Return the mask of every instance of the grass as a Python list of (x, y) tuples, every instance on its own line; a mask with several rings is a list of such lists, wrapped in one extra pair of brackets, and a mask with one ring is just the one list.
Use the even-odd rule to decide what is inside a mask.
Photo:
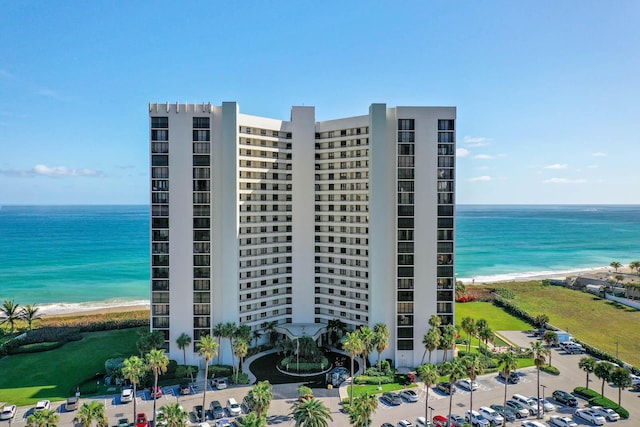
[[(508, 330), (531, 330), (532, 326), (518, 318), (511, 315), (499, 308), (488, 302), (469, 302), (465, 303), (458, 303), (455, 310), (456, 324), (460, 325), (464, 317), (470, 317), (476, 320), (485, 319), (490, 327), (493, 331)], [(465, 333), (461, 332), (462, 336), (466, 337)]]
[[(381, 386), (382, 390), (378, 390), (378, 385), (362, 385), (348, 386), (347, 392), (350, 393), (350, 387), (353, 387), (353, 393), (354, 397), (363, 394), (367, 393), (374, 394), (380, 394), (385, 392), (389, 392), (401, 390), (405, 388), (404, 384), (396, 383), (391, 383), (387, 384), (382, 384)], [(414, 383), (407, 385), (407, 388), (417, 387), (418, 386)]]
[(133, 354), (137, 354), (136, 343), (138, 336), (137, 332), (143, 328), (135, 328), (100, 332), (84, 333), (81, 340), (68, 343), (60, 348), (46, 352), (8, 356), (0, 360), (0, 400), (21, 406), (32, 404), (41, 399), (64, 400), (81, 384), (94, 377), (95, 374), (104, 372), (104, 363), (106, 359), (117, 357), (128, 357)]
[[(570, 333), (575, 337), (589, 344), (614, 355), (618, 352), (620, 358), (636, 366), (640, 366), (640, 340), (638, 340), (638, 326), (640, 322), (640, 310), (625, 307), (621, 308), (607, 301), (590, 294), (557, 286), (543, 286), (540, 280), (524, 282), (502, 283), (489, 286), (511, 289), (515, 294), (515, 298), (511, 301), (534, 316), (540, 314), (545, 314), (549, 316), (551, 324)], [(464, 310), (467, 304), (460, 304), (455, 307), (458, 313)]]

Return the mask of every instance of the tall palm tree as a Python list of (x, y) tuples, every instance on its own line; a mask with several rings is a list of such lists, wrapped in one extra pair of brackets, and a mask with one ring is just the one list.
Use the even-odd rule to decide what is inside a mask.
[(379, 323), (374, 326), (373, 330), (375, 334), (374, 345), (378, 353), (377, 361), (378, 371), (380, 371), (381, 357), (381, 353), (388, 347), (389, 343), (389, 339), (390, 333), (389, 329), (387, 325), (383, 323)]
[(640, 261), (632, 261), (631, 263), (630, 261), (629, 267), (632, 271), (635, 270), (639, 275), (640, 273)]
[(188, 421), (189, 417), (189, 413), (178, 403), (171, 403), (163, 406), (159, 409), (158, 418), (159, 423), (167, 427), (185, 427)]
[(182, 351), (183, 349), (183, 364), (186, 365), (186, 348), (192, 341), (191, 337), (186, 333), (184, 331), (176, 340), (176, 342), (178, 346)]
[[(485, 368), (484, 359), (477, 353), (469, 353), (461, 359), (465, 367), (468, 376), (472, 382), (475, 381), (478, 375), (483, 373)], [(470, 387), (470, 410), (473, 410), (473, 387)]]
[(14, 300), (5, 300), (0, 308), (0, 312), (5, 318), (0, 323), (0, 324), (9, 323), (10, 325), (10, 333), (13, 334), (15, 327), (15, 322), (20, 319), (20, 304), (15, 304)]
[(352, 426), (357, 427), (368, 427), (371, 422), (371, 416), (376, 410), (378, 406), (378, 399), (376, 395), (368, 393), (364, 393), (354, 398), (353, 403), (349, 409), (349, 420)]
[(240, 366), (242, 363), (248, 352), (248, 343), (242, 338), (237, 338), (233, 343), (233, 350), (234, 354), (238, 357), (238, 365), (236, 368), (235, 383), (238, 384), (238, 377)]
[(98, 401), (89, 401), (91, 402), (86, 402), (81, 406), (73, 420), (74, 423), (81, 424), (85, 427), (89, 427), (93, 425), (93, 421), (95, 421), (97, 427), (108, 427), (108, 420), (106, 416), (104, 405)]
[(313, 398), (311, 399), (304, 399), (297, 401), (291, 406), (292, 414), (296, 427), (329, 427), (329, 421), (333, 421), (330, 410), (326, 407), (322, 401)]
[[(543, 339), (547, 345), (548, 346), (554, 346), (558, 344), (559, 339), (558, 335), (555, 331), (549, 330), (548, 330), (543, 334)], [(552, 364), (551, 357), (552, 353), (550, 350), (548, 354), (549, 356), (549, 366), (553, 365)]]
[[(159, 375), (165, 373), (167, 370), (169, 359), (163, 350), (156, 349), (152, 349), (146, 356), (146, 362), (148, 369), (152, 371), (154, 376), (154, 394), (158, 387), (158, 379)], [(155, 397), (153, 400), (153, 426), (157, 425), (156, 422), (156, 404), (157, 400)]]
[(534, 325), (538, 328), (540, 329), (545, 328), (546, 325), (549, 321), (549, 316), (545, 314), (540, 314), (534, 317)]
[(137, 401), (136, 397), (137, 385), (139, 384), (148, 368), (147, 367), (143, 359), (137, 356), (131, 356), (123, 361), (123, 365), (122, 372), (123, 376), (130, 381), (133, 386), (133, 417), (135, 420), (137, 405)]
[(604, 398), (604, 388), (605, 382), (610, 380), (612, 373), (614, 369), (614, 365), (608, 362), (601, 362), (596, 364), (594, 371), (594, 373), (598, 378), (602, 380), (601, 390), (601, 394)]
[(586, 384), (585, 386), (588, 390), (589, 386), (589, 377), (590, 373), (593, 373), (596, 367), (596, 360), (590, 357), (582, 357), (579, 362), (579, 368), (586, 372)]
[(267, 427), (267, 422), (266, 415), (260, 415), (255, 412), (251, 412), (245, 416), (236, 418), (235, 423), (238, 427)]
[(488, 347), (488, 343), (494, 341), (495, 335), (491, 329), (488, 325), (477, 331), (478, 337), (485, 345), (485, 349), (489, 348)]
[(329, 331), (329, 340), (332, 345), (336, 345), (338, 341), (342, 339), (344, 334), (346, 331), (346, 324), (342, 320), (338, 319), (332, 319), (328, 321), (327, 327), (327, 331)]
[[(501, 356), (500, 363), (500, 369), (506, 374), (505, 378), (509, 376), (510, 373), (516, 369), (518, 365), (518, 361), (516, 356), (513, 352), (509, 351)], [(506, 408), (507, 394), (508, 381), (505, 379), (504, 381), (505, 385), (504, 394), (503, 407)], [(506, 417), (504, 417), (503, 426), (506, 426)]]
[(540, 406), (540, 370), (544, 365), (546, 361), (546, 357), (550, 352), (540, 341), (536, 341), (531, 343), (531, 349), (533, 353), (534, 362), (537, 369), (537, 417), (542, 419), (542, 412)]
[(431, 327), (428, 331), (424, 336), (422, 342), (425, 347), (425, 352), (423, 353), (422, 362), (424, 362), (424, 357), (427, 351), (429, 354), (428, 363), (431, 363), (432, 357), (432, 352), (439, 348), (441, 341), (442, 337), (440, 331), (440, 329), (436, 327)]
[(259, 339), (261, 338), (262, 334), (259, 329), (258, 331), (257, 329), (252, 332), (252, 341), (254, 341), (254, 347), (257, 347)]
[(30, 332), (32, 329), (32, 325), (33, 321), (41, 319), (41, 316), (38, 314), (39, 308), (34, 305), (28, 304), (22, 308), (20, 313), (20, 317), (28, 322), (28, 327)]
[(444, 361), (447, 361), (448, 350), (452, 350), (455, 348), (457, 331), (454, 324), (446, 324), (442, 329), (441, 343), (440, 341), (441, 346), (444, 350)]
[(231, 354), (232, 360), (232, 367), (235, 363), (235, 360), (233, 352), (233, 342), (237, 330), (237, 326), (235, 322), (228, 322), (224, 324), (223, 329), (224, 333), (223, 338), (229, 339), (229, 346)]
[(610, 264), (611, 267), (614, 268), (616, 273), (618, 272), (618, 269), (623, 265), (620, 262), (616, 261), (612, 261)]
[(357, 331), (352, 332), (347, 332), (343, 340), (343, 346), (344, 350), (350, 353), (351, 361), (351, 377), (350, 394), (350, 398), (349, 403), (352, 404), (353, 397), (354, 375), (354, 358), (358, 355), (362, 353), (364, 346), (360, 336)]
[(475, 319), (474, 319), (470, 317), (465, 317), (462, 319), (461, 326), (462, 330), (467, 334), (467, 352), (470, 352), (471, 340), (471, 335), (475, 333), (476, 325)]
[(620, 367), (616, 367), (613, 371), (610, 378), (613, 384), (618, 387), (618, 405), (621, 406), (621, 394), (622, 390), (632, 385), (632, 378), (630, 372), (626, 369)]
[(56, 427), (59, 420), (59, 415), (53, 410), (43, 410), (41, 411), (37, 411), (28, 416), (26, 426), (29, 427)]
[(465, 367), (459, 358), (453, 358), (451, 361), (445, 362), (441, 365), (441, 370), (442, 374), (449, 376), (450, 391), (449, 396), (449, 406), (448, 419), (451, 419), (452, 409), (452, 399), (454, 394), (453, 390), (456, 382), (460, 379), (464, 377), (466, 373)]
[(425, 419), (429, 420), (428, 416), (429, 396), (430, 388), (438, 382), (440, 375), (437, 366), (433, 364), (429, 363), (428, 364), (420, 365), (417, 370), (417, 374), (419, 378), (423, 383), (425, 387), (426, 391), (425, 406)]
[(359, 331), (360, 337), (362, 341), (363, 345), (362, 357), (363, 361), (363, 369), (367, 370), (368, 358), (369, 354), (372, 352), (375, 346), (375, 334), (372, 329), (364, 325)]
[(252, 339), (252, 335), (251, 328), (249, 325), (245, 324), (240, 324), (236, 329), (234, 335), (234, 340), (235, 338), (239, 338), (243, 339), (248, 345), (250, 343)]
[[(223, 323), (216, 323), (212, 328), (212, 335), (217, 338), (218, 344), (218, 349), (222, 348), (221, 347), (221, 340), (224, 336), (225, 332), (225, 328)], [(220, 364), (220, 355), (218, 352), (218, 357), (217, 364)]]
[(273, 398), (272, 385), (266, 380), (257, 383), (248, 393), (250, 403), (252, 411), (254, 411), (260, 416), (267, 413), (268, 409)]
[(441, 326), (442, 322), (442, 320), (440, 316), (433, 314), (435, 315), (431, 315), (428, 321), (429, 326), (433, 328), (437, 328)]
[[(205, 380), (202, 405), (205, 409), (206, 396), (208, 377), (208, 367), (210, 362), (211, 362), (218, 352), (218, 344), (211, 335), (207, 335), (202, 337), (199, 343), (197, 344), (199, 356), (203, 358), (205, 362)], [(203, 412), (203, 419), (199, 421), (204, 422), (204, 409)]]

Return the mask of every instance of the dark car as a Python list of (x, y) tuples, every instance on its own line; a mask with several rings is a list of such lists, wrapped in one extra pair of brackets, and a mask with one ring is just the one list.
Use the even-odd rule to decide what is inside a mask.
[(451, 394), (455, 393), (456, 389), (454, 385), (453, 387), (449, 382), (440, 382), (436, 387), (437, 389), (446, 394)]
[(402, 401), (401, 397), (396, 393), (390, 392), (386, 392), (381, 396), (381, 400), (390, 405), (397, 406), (397, 405), (401, 405)]
[(503, 370), (498, 373), (498, 377), (504, 381), (508, 383), (515, 384), (519, 382), (519, 375), (515, 372), (511, 372), (507, 375)]
[(179, 394), (182, 395), (188, 395), (192, 394), (192, 389), (189, 383), (181, 383), (179, 387)]
[(129, 422), (128, 418), (120, 418), (117, 423), (117, 427), (129, 427)]
[(575, 407), (579, 404), (577, 400), (574, 396), (567, 392), (560, 390), (555, 390), (552, 395), (554, 399), (560, 403), (564, 404), (568, 406)]
[(504, 417), (508, 422), (513, 422), (516, 418), (516, 414), (509, 408), (505, 409), (503, 405), (502, 405), (493, 404), (489, 407), (494, 410)]
[(211, 414), (214, 419), (224, 418), (225, 414), (224, 410), (220, 402), (216, 400), (215, 400), (211, 402), (210, 407)]
[(196, 421), (204, 421), (203, 416), (203, 406), (201, 405), (197, 405), (193, 407), (193, 412), (196, 419)]

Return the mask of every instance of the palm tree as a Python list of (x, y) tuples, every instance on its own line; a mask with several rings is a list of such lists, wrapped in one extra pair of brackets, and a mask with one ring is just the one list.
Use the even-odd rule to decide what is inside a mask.
[(158, 416), (158, 420), (160, 424), (168, 427), (185, 427), (189, 418), (189, 413), (178, 403), (172, 403), (167, 405), (162, 406), (159, 410)]
[(494, 341), (495, 335), (491, 328), (487, 325), (478, 331), (478, 337), (485, 345), (485, 349), (489, 348), (488, 347), (488, 343)]
[(428, 322), (430, 327), (435, 328), (440, 327), (442, 323), (442, 320), (440, 316), (433, 314), (435, 315), (431, 315)]
[(322, 401), (313, 398), (311, 399), (305, 399), (297, 401), (291, 406), (292, 414), (296, 427), (328, 427), (329, 420), (333, 421), (330, 410), (326, 407)]
[[(506, 379), (512, 371), (516, 369), (518, 365), (518, 361), (516, 355), (510, 351), (503, 354), (500, 361), (500, 369), (506, 374), (504, 382), (505, 383), (504, 396), (503, 407), (506, 408), (507, 394), (508, 380)], [(506, 417), (504, 417), (503, 426), (506, 426)]]
[(459, 358), (455, 358), (448, 362), (444, 362), (441, 366), (441, 370), (442, 374), (449, 376), (450, 392), (448, 419), (451, 419), (452, 409), (452, 399), (454, 394), (453, 390), (456, 382), (460, 379), (464, 377), (466, 373), (464, 365)]
[(191, 337), (186, 333), (184, 331), (176, 340), (176, 342), (179, 348), (183, 350), (183, 364), (186, 365), (186, 348), (192, 341)]
[[(547, 330), (542, 337), (545, 342), (548, 346), (554, 346), (558, 344), (559, 338), (557, 333), (556, 332), (551, 330)], [(552, 366), (551, 357), (552, 353), (550, 350), (548, 354), (549, 356), (549, 366)]]
[(233, 342), (237, 330), (237, 326), (235, 322), (228, 322), (224, 324), (223, 329), (224, 333), (223, 338), (227, 338), (229, 340), (230, 350), (232, 358), (232, 366), (234, 366), (235, 362), (235, 360), (233, 352)]
[(260, 330), (255, 329), (252, 333), (252, 341), (254, 341), (254, 347), (257, 347), (258, 343), (258, 340), (261, 338), (262, 334), (260, 331)]
[[(480, 357), (479, 353), (470, 353), (461, 359), (465, 367), (467, 375), (472, 382), (475, 381), (478, 375), (483, 373), (485, 368), (484, 359)], [(473, 410), (473, 387), (470, 387), (470, 410)]]
[(136, 408), (137, 401), (136, 396), (137, 385), (139, 384), (147, 370), (147, 367), (143, 359), (137, 356), (132, 356), (123, 361), (123, 365), (122, 372), (123, 376), (130, 381), (133, 386), (133, 418), (135, 419), (137, 413)]
[(244, 324), (240, 324), (236, 329), (234, 333), (234, 339), (239, 338), (243, 339), (248, 345), (251, 341), (252, 339), (252, 334), (250, 325)]
[(86, 402), (81, 406), (73, 420), (74, 423), (81, 424), (85, 427), (90, 427), (95, 420), (97, 427), (108, 427), (108, 420), (105, 413), (105, 407), (100, 401), (91, 401), (90, 402)]
[(430, 388), (438, 382), (440, 375), (436, 365), (429, 363), (428, 364), (420, 365), (417, 370), (418, 377), (422, 381), (424, 385), (426, 390), (425, 409), (425, 419), (428, 419), (429, 395)]
[(28, 304), (22, 308), (20, 313), (20, 317), (28, 322), (28, 327), (30, 332), (32, 329), (32, 321), (41, 319), (41, 316), (38, 314), (39, 308), (34, 305)]
[(589, 357), (582, 357), (579, 362), (579, 368), (586, 372), (586, 386), (585, 386), (588, 390), (589, 386), (589, 377), (590, 373), (594, 372), (594, 371), (596, 367), (596, 362), (593, 358)]
[(263, 324), (263, 328), (266, 334), (267, 332), (268, 336), (268, 337), (270, 345), (275, 346), (277, 338), (276, 328), (278, 325), (278, 321), (272, 321)]
[(443, 327), (441, 339), (440, 343), (442, 348), (444, 349), (444, 361), (447, 361), (448, 350), (452, 350), (455, 348), (457, 331), (454, 324), (448, 324)]
[(350, 394), (350, 398), (349, 403), (352, 404), (353, 396), (354, 374), (354, 360), (355, 356), (361, 354), (364, 348), (364, 345), (358, 332), (354, 331), (355, 332), (347, 332), (343, 340), (343, 346), (344, 350), (350, 353), (351, 361), (351, 377)]
[(359, 334), (363, 344), (363, 349), (362, 353), (363, 365), (364, 363), (363, 369), (367, 370), (368, 358), (369, 354), (372, 352), (375, 346), (375, 334), (373, 330), (366, 326), (364, 326), (359, 330)]
[(441, 334), (439, 328), (435, 327), (431, 327), (428, 331), (424, 336), (422, 342), (425, 347), (425, 352), (423, 353), (422, 362), (424, 362), (424, 356), (428, 350), (429, 356), (428, 363), (431, 363), (432, 352), (436, 350), (440, 346), (441, 338)]
[(375, 334), (374, 345), (378, 353), (377, 361), (378, 371), (380, 371), (381, 357), (381, 353), (388, 347), (389, 343), (389, 338), (390, 332), (386, 324), (382, 323), (379, 323), (374, 326), (373, 330)]
[(237, 338), (233, 343), (233, 350), (234, 354), (238, 357), (238, 365), (236, 369), (236, 375), (235, 383), (238, 384), (238, 377), (240, 366), (242, 363), (248, 352), (248, 343), (242, 338)]
[(610, 264), (611, 267), (614, 268), (616, 273), (618, 272), (618, 269), (623, 265), (620, 262), (616, 261), (612, 261)]
[(245, 416), (236, 418), (235, 423), (238, 427), (267, 427), (267, 422), (266, 415), (260, 415), (256, 412), (251, 412)]
[[(224, 325), (223, 323), (216, 323), (212, 328), (212, 335), (217, 338), (218, 342), (218, 347), (220, 350), (221, 346), (221, 340), (224, 336), (225, 332)], [(220, 356), (218, 353), (218, 359), (217, 364), (220, 364)]]
[(267, 413), (272, 399), (273, 399), (272, 387), (269, 381), (265, 380), (257, 383), (248, 393), (250, 403), (252, 411), (254, 411), (260, 416)]
[(13, 334), (14, 332), (15, 322), (21, 318), (20, 311), (20, 305), (15, 303), (13, 300), (5, 300), (0, 308), (0, 312), (5, 318), (0, 323), (3, 324), (9, 322), (11, 328), (9, 333)]
[(612, 371), (610, 379), (613, 384), (618, 387), (618, 405), (621, 406), (621, 394), (622, 390), (632, 385), (632, 380), (631, 375), (629, 371), (623, 368), (617, 367)]
[(59, 420), (59, 415), (53, 410), (43, 410), (41, 411), (37, 411), (33, 413), (27, 417), (27, 427), (56, 427)]
[(630, 261), (629, 267), (632, 271), (635, 270), (636, 270), (637, 273), (640, 274), (640, 261), (632, 261), (631, 263)]
[(356, 397), (349, 409), (349, 420), (352, 426), (357, 427), (366, 427), (370, 425), (371, 421), (371, 416), (376, 410), (378, 406), (378, 399), (376, 395), (368, 393), (364, 393)]
[[(208, 376), (208, 368), (209, 364), (213, 359), (218, 352), (218, 344), (211, 335), (207, 335), (202, 337), (199, 343), (197, 344), (199, 356), (203, 358), (205, 362), (205, 380), (203, 396), (203, 401), (202, 405), (205, 409), (206, 395)], [(203, 412), (203, 419), (200, 421), (204, 422), (204, 409)]]
[(327, 325), (327, 329), (330, 333), (329, 335), (331, 345), (336, 345), (337, 342), (342, 339), (346, 331), (346, 324), (339, 319), (330, 319)]
[(545, 314), (540, 314), (534, 317), (534, 325), (539, 329), (545, 328), (546, 325), (549, 321), (549, 316)]
[(614, 365), (608, 362), (598, 362), (594, 370), (594, 373), (598, 378), (602, 380), (601, 394), (604, 398), (604, 388), (605, 382), (611, 380), (611, 375), (614, 369)]
[(467, 334), (467, 352), (470, 352), (471, 341), (471, 337), (472, 333), (475, 334), (476, 327), (476, 323), (474, 319), (470, 317), (465, 317), (462, 319), (461, 326), (462, 330)]
[[(154, 394), (158, 387), (158, 379), (159, 375), (165, 373), (167, 370), (169, 359), (163, 350), (156, 349), (152, 349), (146, 356), (146, 362), (148, 369), (152, 371), (154, 376)], [(156, 404), (157, 400), (155, 397), (153, 400), (153, 426), (157, 425), (156, 422)]]
[(545, 348), (540, 341), (536, 341), (531, 343), (531, 347), (533, 354), (534, 362), (537, 369), (537, 414), (538, 418), (542, 418), (542, 414), (540, 410), (540, 370), (544, 365), (546, 361), (546, 355), (550, 353), (549, 349)]

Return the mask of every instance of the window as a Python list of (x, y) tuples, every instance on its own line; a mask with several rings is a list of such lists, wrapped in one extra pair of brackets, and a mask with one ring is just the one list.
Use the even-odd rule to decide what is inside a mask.
[(209, 128), (210, 124), (210, 120), (209, 117), (193, 117), (193, 128), (200, 129), (205, 129)]
[(414, 142), (415, 140), (415, 132), (398, 131), (398, 142)]
[(438, 135), (438, 142), (443, 143), (453, 143), (454, 141), (454, 133), (452, 132), (439, 132)]
[(398, 129), (401, 130), (414, 130), (415, 128), (415, 123), (414, 119), (398, 119)]
[(454, 120), (452, 119), (441, 120), (443, 119), (439, 120), (438, 121), (438, 130), (445, 131), (453, 131), (454, 129)]
[(151, 120), (151, 127), (154, 128), (168, 128), (168, 117), (152, 117)]
[(155, 129), (151, 131), (151, 137), (152, 141), (168, 141), (168, 130), (157, 130)]
[(210, 141), (210, 131), (208, 130), (193, 130), (193, 141)]

